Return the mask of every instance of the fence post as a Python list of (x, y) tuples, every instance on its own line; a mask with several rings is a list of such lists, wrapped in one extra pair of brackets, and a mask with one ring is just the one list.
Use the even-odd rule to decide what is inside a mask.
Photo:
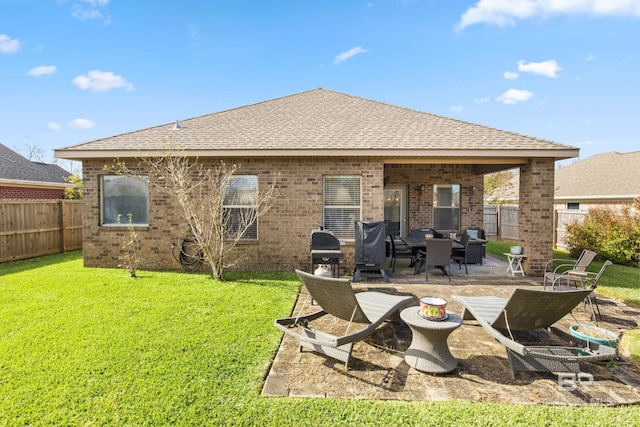
[(60, 206), (59, 215), (60, 240), (60, 252), (63, 253), (65, 252), (65, 246), (66, 248), (65, 239), (65, 230), (64, 226), (65, 220), (65, 214), (64, 210), (65, 210), (64, 200), (60, 198), (59, 202)]
[(558, 231), (559, 223), (558, 210), (554, 208), (553, 234), (553, 248), (557, 250), (558, 238), (558, 234), (557, 229)]
[(497, 240), (500, 241), (501, 239), (501, 216), (502, 205), (498, 205), (498, 209), (496, 211), (496, 215), (497, 227), (496, 231), (497, 235)]

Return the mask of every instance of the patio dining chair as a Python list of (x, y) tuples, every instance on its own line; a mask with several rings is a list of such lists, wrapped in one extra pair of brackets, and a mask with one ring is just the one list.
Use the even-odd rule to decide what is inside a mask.
[[(515, 377), (515, 371), (523, 371), (580, 372), (579, 363), (596, 361), (609, 360), (617, 356), (617, 349), (589, 341), (583, 341), (553, 326), (558, 321), (568, 314), (591, 293), (591, 289), (575, 289), (561, 292), (516, 288), (508, 299), (494, 296), (482, 296), (478, 297), (453, 295), (452, 299), (462, 304), (463, 309), (462, 320), (476, 320), (489, 335), (506, 347), (511, 375)], [(569, 342), (567, 346), (539, 344), (523, 344), (514, 339), (514, 332), (538, 330), (547, 329)]]
[(400, 258), (401, 259), (411, 259), (411, 266), (415, 261), (415, 256), (412, 250), (408, 248), (406, 244), (398, 245), (393, 236), (394, 235), (388, 234), (389, 249), (390, 265), (392, 272), (395, 272), (396, 260)]
[[(363, 339), (372, 334), (381, 323), (406, 306), (413, 304), (413, 296), (401, 296), (372, 291), (354, 292), (349, 280), (318, 276), (296, 270), (297, 275), (309, 292), (309, 296), (320, 306), (322, 310), (307, 314), (299, 314), (295, 317), (276, 319), (273, 324), (285, 333), (298, 339), (301, 351), (303, 347), (343, 362), (347, 370), (354, 343)], [(336, 320), (340, 319), (348, 322), (343, 333), (337, 334), (316, 328), (314, 321), (328, 315)], [(306, 302), (301, 308), (299, 313), (306, 309)]]
[(468, 247), (470, 239), (469, 235), (465, 233), (461, 236), (460, 243), (464, 248), (455, 248), (453, 249), (451, 258), (458, 263), (460, 270), (463, 263), (465, 266), (465, 273), (468, 274), (467, 261), (468, 251)]
[[(441, 268), (444, 274), (449, 276), (449, 281), (451, 281), (450, 267), (452, 252), (453, 240), (447, 239), (434, 238), (426, 240), (426, 244), (425, 251), (419, 251), (418, 267), (417, 271), (419, 272), (423, 264), (425, 266), (426, 276), (426, 280), (429, 281), (429, 266), (435, 266)], [(445, 270), (449, 268), (449, 273)]]

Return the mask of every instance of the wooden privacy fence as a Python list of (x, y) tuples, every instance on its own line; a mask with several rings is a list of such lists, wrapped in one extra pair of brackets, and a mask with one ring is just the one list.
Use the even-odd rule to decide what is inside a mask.
[(508, 205), (489, 205), (484, 207), (483, 212), (483, 226), (485, 231), (485, 235), (489, 238), (495, 239), (514, 240), (518, 240), (519, 207)]
[[(509, 205), (489, 205), (484, 207), (483, 213), (484, 223), (483, 225), (487, 238), (494, 239), (511, 240), (518, 241), (519, 206)], [(566, 245), (564, 241), (566, 230), (566, 226), (575, 222), (581, 223), (586, 215), (585, 211), (565, 210), (555, 210), (553, 229), (554, 239), (554, 247), (566, 249)]]
[(587, 212), (583, 211), (569, 210), (556, 210), (554, 217), (554, 245), (559, 248), (567, 249), (564, 239), (566, 234), (566, 226), (575, 223), (582, 223)]
[(82, 248), (82, 201), (74, 200), (1, 200), (0, 205), (0, 262), (4, 262), (75, 250)]

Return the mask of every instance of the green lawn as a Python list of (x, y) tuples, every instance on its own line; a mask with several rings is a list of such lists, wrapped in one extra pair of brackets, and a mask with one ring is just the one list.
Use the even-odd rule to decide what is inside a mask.
[(141, 271), (139, 279), (132, 279), (124, 270), (83, 268), (80, 253), (70, 253), (0, 265), (0, 425), (258, 425), (289, 426), (342, 425), (504, 425), (622, 425), (640, 416), (640, 407), (559, 407), (504, 405), (458, 402), (394, 402), (363, 400), (264, 398), (258, 395), (281, 336), (272, 325), (273, 319), (290, 314), (300, 284), (291, 273), (230, 273), (228, 282), (215, 282), (205, 274)]

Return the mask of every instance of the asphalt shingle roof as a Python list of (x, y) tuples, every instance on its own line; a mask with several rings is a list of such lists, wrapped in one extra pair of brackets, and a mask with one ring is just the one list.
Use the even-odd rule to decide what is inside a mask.
[[(577, 154), (577, 148), (541, 139), (353, 96), (321, 88), (254, 104), (180, 121), (181, 130), (172, 132), (173, 123), (166, 124), (84, 143), (57, 150), (57, 156), (62, 157), (70, 153), (120, 151), (157, 150), (168, 145), (192, 151), (243, 152), (258, 154), (272, 151), (287, 152), (291, 155), (308, 155), (318, 151), (341, 152), (345, 150), (356, 150), (365, 155), (374, 151), (394, 151), (401, 155), (403, 151), (416, 156), (416, 149), (425, 152), (443, 150), (547, 150), (564, 151), (559, 157), (571, 157)], [(566, 155), (567, 150), (574, 150), (574, 155)]]
[(555, 197), (576, 197), (614, 197), (618, 196), (635, 197), (640, 196), (640, 151), (626, 153), (610, 152), (598, 154), (556, 170), (555, 175)]
[(50, 183), (67, 183), (62, 177), (68, 177), (70, 173), (56, 165), (34, 162), (29, 160), (0, 143), (0, 179), (37, 182)]

